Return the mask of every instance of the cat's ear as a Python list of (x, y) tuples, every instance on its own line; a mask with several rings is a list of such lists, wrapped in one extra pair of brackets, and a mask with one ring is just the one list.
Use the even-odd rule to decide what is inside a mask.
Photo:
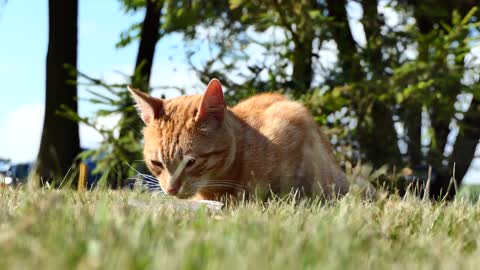
[(223, 121), (226, 108), (226, 106), (222, 89), (222, 85), (218, 79), (212, 79), (209, 83), (205, 92), (203, 96), (196, 116), (195, 121), (199, 122), (201, 121), (205, 121), (209, 119), (214, 119), (217, 123), (221, 123)]
[(129, 91), (136, 104), (136, 107), (142, 120), (146, 124), (150, 123), (152, 120), (157, 119), (161, 115), (163, 108), (163, 104), (162, 100), (153, 97), (145, 93), (131, 87), (131, 86), (127, 86)]

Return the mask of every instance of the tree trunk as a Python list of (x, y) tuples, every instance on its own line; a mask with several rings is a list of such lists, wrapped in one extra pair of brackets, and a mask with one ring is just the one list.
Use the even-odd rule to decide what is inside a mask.
[(327, 0), (327, 4), (329, 16), (333, 18), (332, 33), (334, 39), (337, 45), (339, 52), (338, 56), (340, 64), (342, 68), (344, 76), (344, 79), (347, 83), (362, 80), (365, 76), (359, 61), (357, 50), (356, 43), (349, 27), (345, 0)]
[[(292, 54), (292, 77), (291, 82), (287, 83), (287, 87), (291, 88), (293, 96), (297, 98), (306, 93), (310, 89), (313, 78), (313, 68), (312, 63), (313, 51), (313, 41), (315, 37), (315, 33), (313, 27), (311, 17), (309, 13), (312, 9), (312, 3), (305, 1), (299, 3), (299, 10), (293, 6), (288, 4), (282, 5), (282, 1), (274, 0), (272, 2), (273, 6), (279, 17), (281, 26), (290, 34), (294, 46)], [(289, 11), (294, 13), (299, 12), (297, 16), (290, 14)], [(295, 2), (290, 2), (291, 4)]]
[[(327, 0), (329, 15), (334, 18), (334, 24), (332, 27), (332, 33), (337, 45), (339, 52), (339, 61), (344, 73), (344, 79), (346, 83), (359, 83), (358, 87), (354, 87), (353, 91), (363, 91), (374, 92), (383, 91), (383, 89), (376, 89), (375, 84), (370, 81), (382, 79), (384, 66), (381, 54), (381, 43), (376, 42), (380, 34), (380, 22), (377, 10), (377, 1), (367, 1), (363, 3), (364, 15), (363, 23), (367, 40), (367, 46), (365, 51), (368, 55), (366, 64), (369, 69), (370, 78), (369, 80), (365, 70), (360, 63), (356, 45), (349, 27), (345, 0), (336, 1), (332, 0)], [(388, 105), (378, 101), (373, 100), (370, 112), (365, 111), (367, 108), (355, 108), (359, 120), (358, 135), (359, 143), (367, 161), (372, 163), (375, 167), (379, 167), (387, 163), (392, 164), (397, 164), (400, 159), (400, 154), (397, 144), (398, 139), (393, 124), (392, 113)], [(382, 145), (386, 145), (389, 147), (379, 147), (378, 140), (380, 137), (382, 141)], [(362, 87), (363, 81), (367, 87)]]
[(143, 91), (149, 92), (149, 84), (156, 45), (160, 37), (159, 31), (160, 25), (161, 10), (163, 6), (164, 0), (146, 0), (146, 12), (142, 26), (139, 48), (137, 54), (135, 68), (135, 74), (132, 80), (132, 85), (137, 88)]
[(77, 112), (77, 86), (73, 83), (77, 80), (74, 72), (66, 68), (68, 66), (76, 70), (77, 62), (77, 34), (78, 0), (49, 0), (49, 42), (46, 63), (46, 90), (45, 113), (43, 129), (40, 148), (36, 164), (33, 173), (33, 179), (47, 181), (45, 180), (61, 181), (71, 167), (73, 162), (80, 151), (78, 123), (56, 114), (62, 104)]
[[(475, 149), (478, 143), (480, 131), (478, 129), (480, 117), (474, 110), (478, 110), (478, 100), (473, 100), (470, 108), (460, 125), (460, 132), (455, 142), (453, 151), (448, 160), (448, 167), (443, 164), (445, 158), (444, 153), (450, 131), (450, 122), (454, 117), (456, 112), (454, 105), (457, 95), (461, 93), (462, 84), (461, 80), (464, 68), (464, 56), (455, 58), (456, 65), (460, 69), (455, 71), (459, 74), (458, 78), (433, 86), (435, 91), (440, 92), (445, 96), (439, 100), (434, 100), (429, 109), (431, 123), (433, 131), (433, 139), (435, 143), (430, 146), (428, 158), (428, 164), (433, 167), (435, 175), (434, 180), (431, 185), (430, 196), (439, 199), (445, 197), (449, 199), (453, 199), (456, 191), (451, 180), (454, 176), (458, 187), (460, 185), (474, 157)], [(442, 1), (434, 0), (427, 4), (417, 0), (409, 0), (408, 3), (414, 7), (414, 15), (417, 22), (417, 26), (423, 35), (429, 34), (439, 22), (450, 23), (452, 19), (452, 14), (453, 10), (459, 11), (461, 16), (465, 15), (473, 5), (469, 0), (459, 1)], [(425, 62), (432, 62), (429, 55), (430, 45), (428, 40), (419, 44), (419, 60)], [(439, 62), (436, 70), (446, 72), (449, 70), (446, 62)], [(440, 6), (446, 12), (441, 12), (431, 13), (430, 9), (432, 5)], [(459, 40), (466, 40), (468, 34), (466, 32), (463, 37), (458, 37)], [(453, 177), (453, 169), (455, 165), (455, 174)]]
[(460, 130), (454, 145), (454, 149), (449, 159), (450, 166), (452, 169), (455, 163), (455, 177), (458, 183), (461, 183), (469, 168), (474, 158), (476, 148), (479, 143), (480, 137), (480, 100), (475, 98), (474, 98), (470, 106), (469, 110), (465, 113), (463, 121), (460, 122)]
[(313, 34), (307, 37), (300, 43), (295, 43), (295, 46), (293, 54), (292, 65), (293, 65), (292, 80), (294, 83), (294, 96), (298, 98), (303, 94), (307, 93), (310, 88), (313, 77), (312, 60), (312, 50)]
[(474, 97), (468, 111), (464, 115), (464, 119), (460, 123), (460, 129), (454, 145), (453, 151), (449, 158), (449, 165), (438, 172), (437, 181), (436, 183), (432, 183), (432, 188), (431, 193), (432, 197), (438, 197), (446, 195), (447, 199), (453, 199), (457, 191), (451, 182), (452, 176), (455, 180), (457, 185), (455, 186), (459, 187), (471, 164), (475, 156), (475, 151), (480, 141), (480, 100), (475, 98)]
[[(382, 102), (378, 101), (373, 101), (370, 112), (364, 111), (367, 109), (354, 106), (359, 119), (358, 136), (359, 143), (366, 160), (371, 163), (377, 168), (386, 164), (398, 164), (400, 160), (400, 153), (397, 145), (398, 139), (393, 124), (392, 112), (388, 106)], [(349, 27), (345, 0), (336, 1), (334, 0), (327, 0), (329, 14), (334, 20), (334, 24), (332, 27), (332, 33), (337, 45), (339, 52), (339, 61), (343, 70), (345, 83), (360, 83), (367, 80), (366, 74), (363, 68), (360, 64), (356, 45)], [(380, 30), (380, 24), (377, 11), (377, 1), (367, 1), (363, 3), (364, 15), (363, 23), (367, 40), (367, 64), (370, 68), (371, 80), (377, 80), (382, 78), (384, 65), (381, 56), (381, 45), (375, 41), (379, 38)], [(383, 89), (377, 89), (371, 83), (367, 83), (368, 88), (361, 87), (355, 87), (352, 91), (383, 91)], [(381, 144), (377, 143), (379, 139), (383, 140)]]
[(383, 19), (379, 16), (378, 11), (378, 0), (363, 0), (362, 3), (363, 13), (362, 23), (364, 27), (365, 34), (367, 42), (366, 47), (365, 53), (365, 57), (368, 62), (368, 72), (372, 73), (372, 79), (381, 78), (385, 73), (385, 65), (383, 59), (382, 50), (382, 46), (383, 38), (380, 33), (381, 27), (384, 23)]
[(406, 142), (408, 147), (407, 158), (410, 168), (416, 167), (424, 162), (424, 157), (422, 153), (421, 142), (422, 113), (422, 103), (413, 100), (409, 100), (404, 103), (402, 118), (404, 121), (404, 131), (406, 135)]
[(391, 109), (380, 101), (374, 101), (369, 116), (370, 114), (371, 121), (360, 120), (358, 131), (358, 136), (362, 151), (365, 155), (366, 161), (371, 163), (375, 169), (385, 165), (396, 166), (401, 163), (401, 157), (398, 145), (398, 138), (394, 128)]
[[(161, 11), (164, 4), (164, 0), (146, 0), (146, 11), (141, 30), (139, 47), (136, 60), (135, 68), (135, 72), (131, 79), (132, 86), (146, 92), (150, 91), (149, 85), (156, 45), (160, 37), (160, 25)], [(126, 136), (130, 132), (139, 142), (141, 139), (141, 131), (142, 123), (135, 110), (124, 110), (120, 126), (120, 137)], [(129, 177), (129, 172), (130, 168), (127, 165), (117, 169), (116, 174), (109, 181), (110, 187), (115, 188), (124, 187), (127, 183), (126, 179)], [(126, 102), (127, 106), (133, 106), (130, 96), (126, 96)], [(131, 164), (136, 159), (135, 155), (128, 158)]]
[[(409, 166), (413, 168), (417, 167), (423, 163), (426, 163), (424, 157), (421, 151), (421, 138), (422, 116), (422, 108), (423, 104), (422, 101), (417, 98), (410, 99), (406, 101), (403, 109), (404, 113), (402, 116), (405, 123), (405, 131), (407, 139), (408, 151), (408, 156)], [(420, 32), (425, 35), (429, 33), (432, 30), (433, 26), (431, 21), (423, 15), (424, 13), (420, 12), (418, 8), (414, 8), (414, 16), (417, 22), (417, 26)], [(418, 49), (419, 52), (418, 61), (423, 62), (428, 62), (429, 57), (428, 54), (429, 44), (427, 44), (420, 42)], [(436, 121), (433, 121), (432, 125), (436, 125)], [(432, 155), (432, 152), (428, 153)], [(439, 153), (443, 155), (443, 152)], [(441, 158), (437, 159), (441, 161)]]

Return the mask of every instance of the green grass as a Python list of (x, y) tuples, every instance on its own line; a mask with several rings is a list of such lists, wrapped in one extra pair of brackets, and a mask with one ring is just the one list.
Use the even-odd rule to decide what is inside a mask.
[(434, 204), (413, 198), (405, 199), (381, 199), (372, 203), (364, 203), (354, 196), (350, 196), (330, 205), (299, 203), (295, 205), (282, 200), (265, 204), (251, 203), (233, 207), (228, 207), (217, 213), (210, 212), (204, 208), (197, 210), (175, 209), (163, 199), (153, 195), (127, 192), (95, 191), (81, 194), (69, 191), (22, 191), (0, 190), (0, 269), (283, 269), (477, 269), (480, 264), (480, 205), (463, 198), (449, 204)]

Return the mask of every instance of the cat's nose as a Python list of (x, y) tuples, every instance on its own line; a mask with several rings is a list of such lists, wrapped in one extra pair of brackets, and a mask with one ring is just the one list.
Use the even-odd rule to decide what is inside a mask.
[(167, 193), (170, 195), (176, 195), (178, 193), (179, 189), (179, 187), (174, 186), (170, 186), (168, 187), (167, 188)]
[(168, 184), (167, 185), (167, 189), (166, 187), (167, 194), (171, 195), (175, 195), (179, 192), (181, 184), (179, 180), (175, 181), (172, 179), (171, 178)]

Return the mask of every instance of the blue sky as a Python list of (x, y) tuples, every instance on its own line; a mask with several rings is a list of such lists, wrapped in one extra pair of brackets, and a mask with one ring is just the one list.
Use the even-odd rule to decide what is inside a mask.
[[(13, 0), (0, 8), (0, 35), (2, 39), (0, 46), (0, 76), (2, 84), (0, 95), (0, 156), (7, 157), (19, 162), (29, 161), (35, 158), (39, 143), (43, 118), (43, 109), (45, 86), (45, 63), (48, 33), (48, 0)], [(79, 8), (79, 23), (78, 66), (79, 70), (93, 76), (101, 78), (109, 82), (126, 81), (117, 71), (127, 74), (132, 74), (138, 44), (134, 42), (126, 48), (116, 49), (115, 44), (119, 39), (120, 33), (128, 28), (134, 23), (142, 20), (144, 13), (125, 14), (118, 0), (81, 0)], [(185, 55), (180, 35), (173, 35), (163, 39), (157, 45), (152, 78), (152, 85), (170, 85), (190, 87), (192, 92), (201, 91), (202, 87), (185, 65)], [(82, 145), (87, 147), (95, 145), (101, 139), (94, 131), (83, 126), (80, 128)], [(79, 105), (80, 114), (84, 115), (91, 114), (95, 108), (88, 103), (81, 101)], [(79, 97), (86, 97), (85, 88), (79, 87)], [(178, 93), (173, 90), (166, 95), (172, 96)]]
[[(12, 0), (0, 8), (0, 79), (1, 83), (0, 98), (0, 157), (8, 157), (17, 162), (32, 161), (37, 154), (43, 120), (43, 109), (45, 86), (45, 65), (48, 31), (48, 0)], [(79, 8), (79, 31), (78, 66), (79, 70), (93, 76), (102, 78), (109, 82), (119, 82), (125, 79), (115, 71), (132, 74), (138, 43), (133, 43), (126, 48), (116, 49), (115, 44), (119, 39), (120, 33), (128, 28), (133, 23), (141, 21), (144, 13), (125, 14), (118, 0), (81, 0)], [(200, 92), (203, 87), (185, 63), (185, 56), (182, 39), (179, 35), (173, 35), (162, 39), (157, 45), (152, 75), (151, 84), (156, 86), (167, 85), (186, 87), (192, 92)], [(365, 43), (362, 26), (357, 20), (361, 18), (361, 11), (353, 3), (348, 9), (355, 38), (359, 44)], [(81, 126), (80, 130), (82, 145), (88, 147), (95, 146), (101, 138), (92, 130)], [(79, 106), (80, 114), (85, 115), (92, 113), (95, 108), (87, 103), (81, 101)], [(480, 173), (471, 170), (468, 181), (480, 180)], [(199, 61), (208, 54), (204, 47), (200, 46)], [(79, 92), (80, 97), (85, 96), (85, 89), (80, 87)], [(178, 94), (173, 90), (165, 94), (172, 96)], [(396, 16), (386, 16), (394, 20)], [(115, 122), (114, 118), (106, 121)], [(480, 167), (479, 161), (475, 167)]]

